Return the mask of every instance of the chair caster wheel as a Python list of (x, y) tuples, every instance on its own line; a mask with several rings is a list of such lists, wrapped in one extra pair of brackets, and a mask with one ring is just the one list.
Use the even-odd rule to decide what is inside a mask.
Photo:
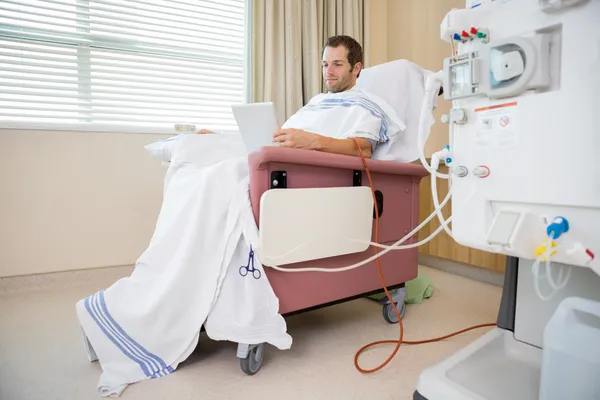
[(253, 375), (257, 373), (261, 368), (264, 354), (264, 343), (260, 344), (252, 347), (245, 358), (240, 358), (240, 366), (243, 372), (249, 375)]
[[(390, 303), (388, 303), (383, 305), (382, 311), (383, 317), (385, 321), (391, 324), (395, 324), (399, 322), (392, 306)], [(402, 303), (396, 305), (401, 318), (404, 318), (405, 313), (406, 309), (406, 306), (403, 301)]]

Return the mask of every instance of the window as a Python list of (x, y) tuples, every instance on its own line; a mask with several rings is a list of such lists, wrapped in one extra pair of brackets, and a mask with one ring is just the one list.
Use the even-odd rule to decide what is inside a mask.
[(192, 123), (197, 127), (225, 131), (234, 131), (236, 126), (229, 104), (246, 102), (246, 19), (247, 13), (245, 0), (1, 0), (0, 5), (0, 127), (48, 129), (72, 129), (126, 132), (157, 132), (173, 133), (173, 124)]

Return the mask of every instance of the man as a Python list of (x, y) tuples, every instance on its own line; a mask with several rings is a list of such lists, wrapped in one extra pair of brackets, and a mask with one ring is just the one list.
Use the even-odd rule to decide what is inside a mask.
[[(394, 112), (380, 100), (356, 88), (356, 83), (363, 66), (363, 53), (361, 45), (350, 36), (341, 35), (331, 37), (326, 41), (322, 54), (322, 74), (328, 93), (315, 95), (309, 103), (288, 119), (281, 129), (273, 133), (273, 142), (280, 146), (356, 156), (360, 156), (354, 138), (358, 143), (365, 157), (371, 157), (377, 145), (394, 139), (405, 126), (397, 118)], [(199, 134), (214, 133), (208, 130), (199, 130)]]

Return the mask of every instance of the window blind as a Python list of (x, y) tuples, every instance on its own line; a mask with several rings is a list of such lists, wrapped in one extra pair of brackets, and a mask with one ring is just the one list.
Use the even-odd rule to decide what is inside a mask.
[(173, 132), (173, 124), (192, 123), (197, 127), (225, 131), (237, 130), (230, 104), (245, 102), (246, 22), (246, 4), (243, 0), (3, 0), (0, 4), (0, 126), (12, 123), (49, 128), (67, 126), (124, 132), (142, 130)]

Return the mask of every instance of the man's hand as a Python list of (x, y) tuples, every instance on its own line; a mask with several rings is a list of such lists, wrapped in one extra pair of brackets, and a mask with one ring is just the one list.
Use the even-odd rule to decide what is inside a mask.
[(302, 130), (289, 128), (290, 129), (281, 129), (275, 132), (273, 136), (273, 142), (278, 144), (282, 147), (288, 147), (312, 150), (319, 150), (322, 146), (323, 136)]

